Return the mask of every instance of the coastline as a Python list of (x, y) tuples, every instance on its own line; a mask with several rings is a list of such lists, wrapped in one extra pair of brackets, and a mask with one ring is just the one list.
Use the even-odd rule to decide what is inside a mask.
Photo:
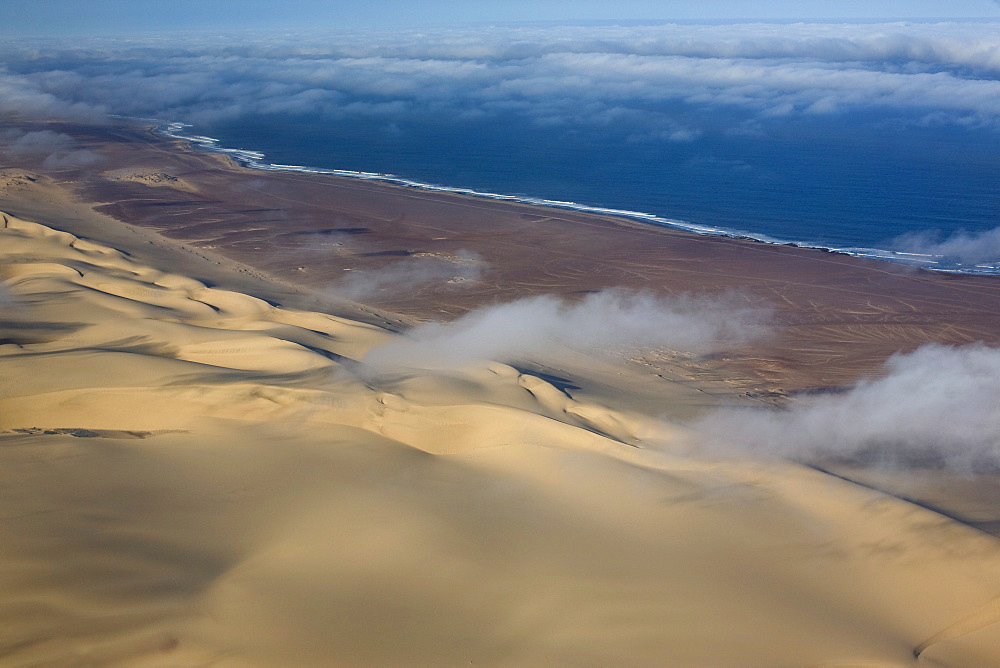
[[(6, 656), (22, 663), (301, 665), (423, 662), (539, 665), (593, 663), (766, 664), (967, 665), (997, 655), (1000, 638), (989, 612), (1000, 583), (997, 539), (875, 489), (910, 489), (914, 500), (988, 525), (996, 518), (979, 516), (997, 489), (996, 476), (982, 475), (973, 491), (959, 478), (938, 486), (933, 476), (880, 481), (871, 471), (822, 473), (796, 463), (710, 456), (693, 450), (686, 418), (718, 405), (769, 406), (801, 392), (848, 386), (896, 352), (929, 343), (999, 342), (1000, 279), (948, 276), (802, 249), (697, 235), (620, 219), (319, 175), (256, 172), (127, 126), (48, 125), (104, 157), (96, 167), (45, 172), (26, 160), (2, 171), (0, 268), (5, 287), (0, 408), (5, 554), (0, 560)], [(737, 302), (773, 311), (775, 335), (703, 356), (656, 355), (610, 361), (572, 354), (536, 359), (529, 369), (491, 362), (446, 369), (398, 369), (374, 377), (360, 371), (369, 351), (393, 341), (406, 323), (452, 318), (491, 303), (547, 293), (575, 299), (596, 290), (620, 287), (666, 295), (731, 292)], [(468, 281), (394, 284), (354, 303), (332, 289), (344, 273), (382, 271), (400, 261), (456, 264), (462, 250), (476, 253), (482, 271)]]
[[(102, 127), (48, 124), (53, 130), (78, 133), (82, 145), (98, 149), (106, 160), (96, 168), (55, 172), (53, 178), (103, 214), (245, 264), (278, 281), (301, 286), (317, 300), (334, 298), (346, 275), (371, 276), (401, 263), (453, 265), (465, 251), (481, 259), (479, 280), (460, 283), (439, 282), (376, 290), (361, 301), (407, 320), (450, 319), (479, 306), (543, 294), (572, 297), (611, 287), (662, 294), (732, 292), (749, 306), (773, 309), (777, 335), (732, 359), (701, 360), (688, 371), (716, 379), (756, 396), (778, 396), (852, 384), (863, 375), (876, 373), (890, 355), (929, 343), (953, 345), (1000, 342), (1000, 317), (992, 306), (1000, 299), (1000, 278), (927, 272), (895, 264), (806, 249), (691, 233), (615, 217), (489, 200), (328, 175), (252, 170), (234, 164), (224, 155), (203, 152), (128, 124)], [(111, 180), (101, 175), (128, 166), (169, 174), (192, 187), (185, 190), (141, 181)]]
[(856, 246), (833, 247), (802, 239), (781, 239), (765, 234), (714, 227), (643, 212), (528, 196), (488, 192), (461, 187), (429, 183), (388, 174), (265, 162), (265, 154), (255, 150), (224, 147), (219, 139), (187, 133), (183, 130), (191, 125), (174, 122), (154, 122), (154, 131), (161, 136), (182, 141), (199, 150), (225, 155), (242, 167), (264, 171), (278, 171), (335, 176), (396, 185), (425, 191), (450, 193), (488, 200), (510, 202), (622, 218), (693, 233), (777, 245), (792, 246), (915, 267), (931, 271), (969, 275), (1000, 275), (1000, 263), (985, 263), (973, 265), (949, 263), (947, 258), (940, 255)]

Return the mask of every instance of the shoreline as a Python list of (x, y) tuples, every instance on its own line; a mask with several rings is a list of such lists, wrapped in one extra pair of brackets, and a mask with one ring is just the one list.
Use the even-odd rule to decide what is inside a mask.
[[(513, 195), (480, 191), (468, 188), (422, 182), (390, 174), (272, 163), (264, 162), (265, 154), (256, 150), (221, 147), (221, 140), (211, 137), (189, 134), (183, 131), (193, 125), (177, 122), (153, 121), (152, 130), (162, 137), (183, 141), (196, 150), (225, 155), (241, 166), (249, 169), (335, 176), (394, 185), (426, 191), (447, 193), (494, 201), (507, 202), (621, 218), (661, 227), (665, 227), (690, 233), (774, 245), (795, 247), (903, 265), (941, 273), (992, 276), (1000, 275), (1000, 262), (973, 265), (947, 264), (946, 256), (857, 246), (828, 246), (805, 240), (781, 239), (764, 234), (713, 227), (644, 212), (612, 208), (524, 195)], [(147, 123), (147, 119), (129, 119)]]
[[(314, 305), (337, 295), (347, 276), (378, 279), (401, 268), (435, 272), (461, 271), (462, 253), (472, 252), (478, 260), (478, 278), (457, 283), (432, 274), (433, 281), (396, 283), (370, 291), (359, 300), (405, 321), (447, 320), (484, 305), (546, 294), (575, 300), (589, 291), (613, 288), (666, 295), (729, 293), (750, 306), (773, 310), (776, 336), (730, 358), (638, 362), (655, 377), (679, 361), (690, 371), (748, 396), (775, 397), (853, 384), (861, 376), (877, 373), (888, 356), (927, 344), (1000, 343), (1000, 317), (993, 306), (1000, 297), (1000, 277), (931, 272), (896, 264), (807, 249), (692, 233), (621, 218), (486, 199), (329, 175), (255, 170), (240, 166), (223, 154), (205, 152), (126, 122), (102, 127), (50, 122), (39, 127), (70, 133), (102, 155), (104, 161), (92, 168), (62, 169), (49, 176), (83, 202), (96, 202), (95, 211), (243, 264), (312, 293)], [(126, 168), (142, 172), (134, 178), (109, 177)], [(38, 171), (38, 166), (26, 162), (19, 167)]]

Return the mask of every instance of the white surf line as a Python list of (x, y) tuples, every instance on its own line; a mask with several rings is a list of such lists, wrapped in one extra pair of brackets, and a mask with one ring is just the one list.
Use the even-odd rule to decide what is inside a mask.
[(468, 188), (431, 184), (384, 173), (322, 168), (264, 162), (265, 153), (253, 150), (221, 147), (219, 139), (201, 135), (186, 134), (185, 130), (193, 125), (179, 122), (165, 122), (153, 119), (138, 119), (158, 124), (157, 132), (163, 136), (191, 143), (205, 151), (228, 155), (246, 167), (266, 171), (283, 171), (330, 175), (389, 183), (417, 189), (458, 194), (485, 199), (515, 202), (546, 207), (627, 218), (655, 225), (679, 229), (697, 234), (755, 241), (772, 245), (786, 245), (911, 266), (944, 273), (980, 275), (1000, 275), (1000, 261), (971, 265), (947, 264), (945, 256), (865, 247), (836, 247), (808, 241), (789, 241), (758, 233), (726, 229), (658, 216), (649, 213), (519, 195), (510, 195), (480, 191)]

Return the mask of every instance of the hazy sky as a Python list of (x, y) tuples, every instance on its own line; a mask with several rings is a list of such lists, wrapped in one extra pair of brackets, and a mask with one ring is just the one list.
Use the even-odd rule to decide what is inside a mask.
[(0, 2), (0, 35), (59, 35), (81, 33), (104, 34), (142, 31), (202, 29), (219, 30), (242, 28), (346, 28), (514, 21), (747, 19), (916, 18), (1000, 18), (1000, 4), (993, 0), (761, 0), (499, 0), (427, 0), (420, 2), (407, 0), (241, 0), (32, 0), (30, 2)]

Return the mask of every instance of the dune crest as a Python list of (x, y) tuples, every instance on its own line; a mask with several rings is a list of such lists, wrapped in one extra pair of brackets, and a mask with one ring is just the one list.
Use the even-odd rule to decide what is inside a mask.
[(343, 317), (284, 308), (138, 262), (125, 253), (47, 226), (3, 215), (0, 230), (0, 494), (2, 503), (0, 655), (12, 664), (190, 665), (483, 664), (910, 665), (918, 660), (967, 665), (1000, 653), (1000, 629), (988, 626), (959, 634), (944, 630), (988, 607), (1000, 588), (1000, 550), (995, 540), (916, 506), (790, 463), (702, 459), (682, 448), (688, 436), (680, 426), (578, 397), (540, 376), (497, 362), (370, 373), (360, 360), (399, 335)]

